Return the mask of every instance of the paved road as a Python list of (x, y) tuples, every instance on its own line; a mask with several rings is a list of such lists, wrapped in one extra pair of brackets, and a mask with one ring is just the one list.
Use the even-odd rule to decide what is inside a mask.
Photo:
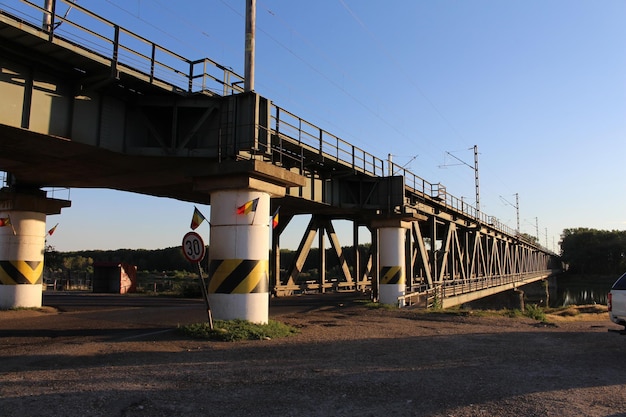
[[(77, 337), (98, 340), (111, 340), (140, 339), (162, 333), (166, 335), (178, 326), (208, 321), (205, 305), (203, 299), (191, 299), (149, 296), (134, 294), (121, 295), (117, 294), (98, 294), (82, 292), (44, 292), (43, 303), (44, 309), (49, 308), (50, 314), (21, 313), (8, 311), (1, 313), (0, 328), (0, 336), (46, 338)], [(305, 315), (309, 312), (321, 309), (333, 308), (340, 305), (346, 305), (365, 298), (359, 294), (345, 293), (334, 294), (273, 298), (270, 303), (270, 319), (279, 315)]]
[[(164, 318), (168, 323), (177, 318), (176, 324), (187, 318), (198, 316), (199, 321), (206, 318), (205, 305), (203, 299), (192, 299), (148, 296), (137, 294), (98, 294), (83, 292), (44, 292), (43, 305), (53, 307), (64, 312), (91, 312), (106, 311), (111, 315), (116, 310), (125, 310), (139, 309), (148, 311), (158, 316), (165, 314)], [(270, 303), (270, 316), (289, 313), (305, 313), (314, 309), (344, 304), (367, 299), (364, 295), (353, 293), (326, 293), (287, 297), (271, 298)]]

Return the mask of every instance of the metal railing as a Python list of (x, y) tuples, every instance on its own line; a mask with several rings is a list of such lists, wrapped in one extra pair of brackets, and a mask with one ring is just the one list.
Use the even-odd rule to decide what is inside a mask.
[(114, 23), (71, 1), (65, 0), (53, 0), (51, 12), (29, 0), (10, 1), (2, 0), (0, 4), (0, 13), (13, 17), (39, 31), (51, 42), (58, 40), (69, 42), (86, 54), (95, 54), (109, 62), (113, 71), (122, 71), (126, 69), (143, 74), (150, 83), (159, 82), (170, 85), (173, 89), (190, 93), (195, 92), (210, 92), (215, 94), (226, 95), (243, 92), (243, 77), (208, 58), (190, 60), (125, 28)]
[[(307, 147), (318, 154), (322, 159), (342, 164), (357, 172), (372, 176), (385, 176), (385, 161), (353, 145), (288, 111), (272, 104), (272, 123), (271, 128), (281, 141), (287, 140), (301, 147)], [(393, 162), (387, 161), (389, 168), (387, 172), (404, 177), (405, 188), (416, 194), (426, 195), (436, 200), (441, 204), (506, 234), (523, 238), (516, 230), (501, 222), (496, 218), (480, 211), (475, 207), (448, 193), (443, 185), (439, 183), (431, 183)], [(533, 242), (527, 241), (532, 244), (538, 244)]]
[(321, 160), (343, 164), (358, 172), (373, 176), (384, 176), (384, 161), (369, 153), (326, 131), (286, 110), (272, 104), (272, 123), (271, 128), (276, 136), (281, 140), (288, 140), (295, 145), (307, 148), (317, 154)]
[[(437, 283), (433, 288), (424, 287), (407, 294), (398, 297), (398, 304), (410, 306), (425, 300), (425, 298), (435, 296), (441, 301), (447, 298), (458, 296), (482, 290), (491, 289), (508, 285), (520, 283), (525, 283), (529, 280), (539, 280), (553, 274), (556, 271), (548, 270), (490, 276), (483, 276), (470, 279), (461, 279), (447, 280), (441, 283)], [(429, 309), (433, 305), (427, 305)]]

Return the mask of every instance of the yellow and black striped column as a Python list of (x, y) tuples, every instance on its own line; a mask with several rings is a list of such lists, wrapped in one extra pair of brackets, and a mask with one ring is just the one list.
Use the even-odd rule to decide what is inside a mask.
[(33, 307), (42, 307), (42, 289), (45, 237), (45, 225), (46, 215), (43, 213), (27, 211), (0, 211), (0, 218), (4, 219), (0, 228), (0, 308)]
[(257, 323), (267, 323), (269, 314), (269, 269), (268, 265), (270, 233), (269, 219), (270, 215), (270, 197), (268, 193), (251, 190), (226, 190), (211, 193), (210, 247), (208, 295), (214, 319), (223, 320), (241, 319)]
[(406, 288), (405, 265), (405, 248), (406, 230), (402, 227), (381, 227), (379, 231), (379, 301), (384, 304), (399, 305), (398, 297), (404, 295)]

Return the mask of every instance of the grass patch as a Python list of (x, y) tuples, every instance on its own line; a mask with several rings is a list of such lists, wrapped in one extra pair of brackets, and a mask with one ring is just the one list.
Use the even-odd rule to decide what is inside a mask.
[(400, 309), (396, 306), (391, 304), (386, 304), (377, 302), (369, 301), (365, 301), (362, 305), (367, 308), (372, 309), (379, 309), (392, 310), (396, 310)]
[(559, 321), (585, 321), (604, 320), (608, 320), (608, 309), (606, 305), (595, 304), (593, 305), (572, 305), (548, 309), (546, 313), (550, 320)]
[(419, 313), (427, 315), (441, 315), (465, 317), (469, 316), (474, 317), (505, 317), (514, 319), (517, 318), (527, 317), (538, 321), (545, 322), (548, 320), (544, 309), (533, 304), (525, 307), (527, 308), (523, 312), (519, 309), (503, 309), (499, 310), (483, 309), (466, 309), (459, 307), (453, 307), (442, 310), (424, 310)]
[(219, 320), (214, 321), (214, 329), (211, 330), (208, 322), (198, 323), (185, 326), (179, 326), (179, 330), (184, 334), (193, 338), (222, 341), (263, 340), (277, 338), (286, 337), (299, 333), (297, 329), (280, 322), (269, 320), (268, 324), (256, 324), (242, 319), (225, 321)]
[(545, 322), (547, 321), (546, 315), (544, 309), (540, 307), (535, 304), (529, 304), (531, 305), (527, 305), (523, 315), (527, 317), (538, 321)]
[(524, 313), (519, 309), (506, 309), (502, 310), (503, 315), (510, 318), (519, 318), (524, 316)]

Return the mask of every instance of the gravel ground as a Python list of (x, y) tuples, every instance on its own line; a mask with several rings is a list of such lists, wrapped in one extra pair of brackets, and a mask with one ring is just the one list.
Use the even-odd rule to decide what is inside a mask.
[(409, 310), (370, 309), (361, 304), (338, 300), (326, 305), (310, 306), (297, 311), (281, 310), (270, 318), (298, 327), (301, 333), (289, 338), (231, 343), (190, 340), (162, 323), (151, 323), (141, 308), (119, 306), (126, 320), (114, 320), (114, 310), (92, 317), (81, 311), (62, 312), (52, 308), (0, 312), (0, 417), (52, 416), (420, 416), (626, 416), (626, 337), (609, 330), (621, 329), (609, 322), (605, 308), (570, 317), (550, 317), (547, 324), (524, 318), (488, 317), (477, 314), (424, 314)]

